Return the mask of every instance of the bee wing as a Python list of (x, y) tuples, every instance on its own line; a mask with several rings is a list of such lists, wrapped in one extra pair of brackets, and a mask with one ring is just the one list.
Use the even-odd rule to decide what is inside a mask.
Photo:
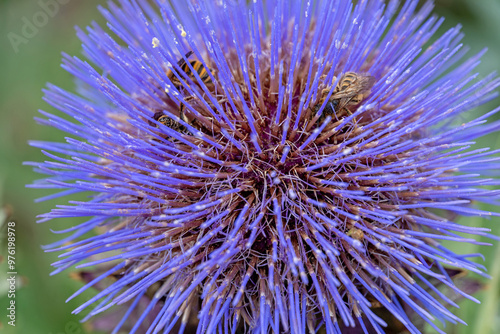
[(331, 99), (348, 99), (353, 97), (359, 94), (361, 92), (354, 87), (348, 87), (347, 89), (337, 92), (333, 93), (330, 98)]
[[(185, 64), (185, 62), (184, 58), (181, 58), (177, 63), (178, 66), (181, 67)], [(194, 52), (195, 51), (190, 51), (186, 53), (185, 58), (188, 59)]]
[(361, 75), (356, 77), (356, 79), (349, 86), (342, 90), (332, 94), (331, 99), (349, 99), (354, 97), (360, 94), (365, 94), (369, 93), (376, 80), (373, 76), (369, 76), (365, 75), (361, 76)]
[(372, 76), (363, 76), (360, 81), (360, 85), (362, 88), (361, 94), (362, 93), (368, 93), (376, 82), (376, 79)]

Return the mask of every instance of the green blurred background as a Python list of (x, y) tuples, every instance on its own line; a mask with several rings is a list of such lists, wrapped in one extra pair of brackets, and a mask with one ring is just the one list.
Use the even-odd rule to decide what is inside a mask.
[[(17, 315), (15, 328), (7, 325), (6, 310), (8, 303), (5, 275), (7, 271), (5, 260), (0, 266), (0, 331), (4, 333), (41, 334), (64, 334), (93, 333), (88, 325), (79, 323), (80, 315), (71, 315), (71, 311), (83, 302), (90, 294), (84, 295), (65, 304), (65, 300), (82, 284), (69, 278), (69, 271), (50, 277), (50, 263), (56, 260), (57, 254), (43, 252), (39, 246), (59, 239), (48, 230), (75, 224), (69, 218), (38, 225), (34, 216), (47, 212), (57, 204), (64, 204), (62, 199), (34, 204), (34, 199), (52, 193), (48, 191), (26, 189), (25, 185), (40, 177), (28, 166), (23, 166), (22, 161), (40, 161), (45, 159), (39, 150), (28, 146), (27, 141), (32, 139), (62, 141), (64, 134), (53, 129), (37, 125), (33, 119), (39, 109), (53, 111), (42, 99), (42, 89), (48, 81), (72, 91), (73, 86), (72, 77), (60, 68), (61, 52), (80, 56), (81, 45), (75, 35), (74, 26), (84, 27), (94, 20), (100, 23), (104, 23), (96, 7), (105, 4), (105, 0), (66, 0), (59, 6), (58, 11), (15, 51), (8, 37), (9, 32), (21, 35), (24, 17), (30, 21), (42, 8), (38, 0), (0, 0), (0, 196), (1, 216), (7, 214), (16, 222), (17, 243), (16, 265), (20, 280), (16, 295)], [(465, 34), (464, 43), (471, 47), (471, 54), (479, 51), (486, 46), (490, 47), (479, 70), (482, 76), (500, 68), (500, 0), (438, 0), (436, 4), (436, 13), (446, 18), (440, 32), (461, 23)], [(486, 256), (485, 264), (493, 277), (475, 297), (482, 301), (481, 305), (465, 300), (460, 303), (461, 309), (455, 311), (469, 326), (449, 326), (444, 330), (448, 333), (500, 333), (500, 309), (499, 304), (500, 266), (500, 249), (496, 244), (492, 247), (466, 246), (460, 245), (457, 251), (470, 253), (481, 252)], [(500, 220), (495, 218), (490, 220), (470, 218), (459, 221), (464, 224), (491, 228), (495, 234), (500, 235)], [(500, 148), (500, 136), (495, 134), (479, 140), (478, 145)], [(474, 112), (480, 114), (495, 107), (500, 103), (499, 99)], [(5, 253), (5, 237), (2, 230), (0, 255)]]

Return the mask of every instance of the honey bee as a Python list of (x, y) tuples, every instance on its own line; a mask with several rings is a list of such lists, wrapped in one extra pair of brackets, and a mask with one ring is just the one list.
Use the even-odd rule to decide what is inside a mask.
[[(324, 109), (320, 119), (321, 120), (331, 115), (345, 111), (349, 114), (352, 112), (348, 109), (349, 106), (353, 106), (358, 104), (369, 95), (372, 87), (375, 82), (375, 78), (371, 76), (363, 74), (359, 74), (354, 72), (346, 72), (340, 79), (336, 87)], [(313, 108), (314, 115), (320, 108), (329, 92), (327, 87), (322, 93), (323, 97)]]
[[(166, 115), (161, 111), (154, 114), (153, 119), (174, 130), (182, 133), (186, 133), (187, 131), (185, 127), (181, 124), (170, 117)], [(184, 122), (189, 123), (189, 121), (181, 109), (179, 117), (184, 121)], [(152, 123), (149, 123), (153, 126), (156, 126)]]
[[(213, 71), (206, 68), (200, 60), (194, 60), (189, 62), (192, 68), (199, 76), (202, 82), (207, 85), (212, 84), (212, 81), (209, 72), (213, 75)], [(163, 124), (175, 130), (185, 130), (185, 128), (177, 122), (160, 112), (157, 112), (153, 118)], [(186, 61), (183, 59), (187, 59), (195, 52), (189, 51), (185, 56), (185, 58), (181, 58), (177, 63), (178, 67), (180, 67), (183, 72), (195, 82), (197, 82), (193, 72)], [(176, 89), (179, 90), (182, 88), (182, 83), (175, 74), (178, 73), (173, 69), (167, 70), (167, 76), (171, 81)], [(188, 120), (184, 112), (185, 106), (181, 101), (179, 112), (179, 117), (184, 121), (191, 124)], [(189, 96), (184, 98), (184, 102), (186, 102), (194, 99), (194, 96)], [(187, 82), (185, 84), (189, 86)]]
[[(189, 61), (193, 70), (197, 72), (202, 82), (208, 85), (212, 83), (212, 81), (208, 70), (203, 65), (201, 61), (197, 60)], [(177, 64), (186, 75), (195, 81), (195, 77), (188, 64), (182, 57), (177, 63)], [(171, 69), (167, 71), (167, 76), (172, 82), (177, 89), (181, 88), (182, 84), (179, 80), (175, 74), (175, 69)], [(190, 57), (194, 52), (190, 50), (185, 56), (186, 59)], [(210, 73), (214, 74), (212, 70), (210, 70)]]
[[(174, 130), (185, 133), (186, 131), (185, 127), (170, 117), (166, 115), (161, 111), (154, 113), (153, 119)], [(201, 81), (207, 84), (213, 83), (208, 72), (201, 62), (197, 60), (190, 61), (190, 63), (194, 71), (196, 71), (200, 77)], [(167, 70), (167, 76), (171, 81), (176, 89), (179, 90), (182, 88), (182, 83), (175, 74), (177, 72), (173, 69)], [(195, 78), (191, 69), (184, 59), (182, 57), (177, 63), (178, 67), (180, 67), (183, 72), (195, 81)], [(181, 103), (179, 111), (179, 116), (185, 123), (190, 123), (184, 112), (184, 103)], [(186, 60), (195, 52), (189, 51), (185, 56)], [(195, 97), (191, 97), (185, 98), (184, 101), (189, 101)], [(155, 126), (151, 121), (150, 126)]]

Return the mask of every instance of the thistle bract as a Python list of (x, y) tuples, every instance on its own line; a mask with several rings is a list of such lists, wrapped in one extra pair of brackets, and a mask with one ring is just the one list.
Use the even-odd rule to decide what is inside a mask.
[[(376, 312), (384, 309), (413, 334), (421, 331), (410, 318), (419, 317), (442, 333), (434, 321), (463, 322), (449, 310), (455, 303), (433, 285), (438, 284), (474, 300), (456, 287), (448, 272), (452, 267), (482, 274), (484, 269), (469, 258), (476, 255), (457, 254), (444, 247), (440, 242), (479, 243), (467, 235), (484, 236), (490, 230), (459, 225), (452, 221), (458, 216), (497, 216), (474, 207), (473, 202), (495, 202), (500, 192), (484, 186), (498, 185), (498, 180), (482, 177), (499, 167), (496, 151), (472, 147), (474, 139), (499, 129), (500, 123), (486, 121), (496, 110), (466, 123), (461, 114), (495, 97), (499, 81), (493, 74), (480, 79), (473, 71), (482, 54), (464, 60), (459, 26), (433, 38), (443, 19), (431, 16), (432, 2), (417, 7), (417, 1), (283, 1), (121, 1), (101, 9), (111, 33), (95, 24), (77, 34), (82, 39), (85, 60), (65, 55), (63, 67), (78, 79), (78, 95), (49, 85), (45, 101), (71, 117), (72, 121), (44, 112), (41, 122), (69, 133), (65, 143), (34, 142), (51, 160), (36, 164), (38, 171), (50, 175), (33, 187), (63, 189), (49, 198), (90, 191), (92, 195), (87, 202), (72, 201), (40, 216), (40, 221), (69, 217), (91, 217), (85, 222), (64, 230), (70, 234), (47, 249), (62, 252), (56, 273), (74, 266), (87, 270), (87, 284), (74, 294), (95, 286), (98, 292), (74, 312), (90, 309), (89, 317), (108, 310), (123, 310), (123, 319), (113, 324), (115, 331), (162, 333), (180, 332), (215, 333), (341, 333), (350, 326), (364, 333), (383, 333), (387, 324)], [(131, 320), (140, 304), (142, 310)]]

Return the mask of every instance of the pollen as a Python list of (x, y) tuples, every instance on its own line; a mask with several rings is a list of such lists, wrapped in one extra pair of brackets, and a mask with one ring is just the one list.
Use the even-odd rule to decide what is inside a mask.
[(160, 43), (159, 39), (157, 37), (153, 37), (152, 41), (152, 45), (154, 49), (155, 48), (159, 47)]

